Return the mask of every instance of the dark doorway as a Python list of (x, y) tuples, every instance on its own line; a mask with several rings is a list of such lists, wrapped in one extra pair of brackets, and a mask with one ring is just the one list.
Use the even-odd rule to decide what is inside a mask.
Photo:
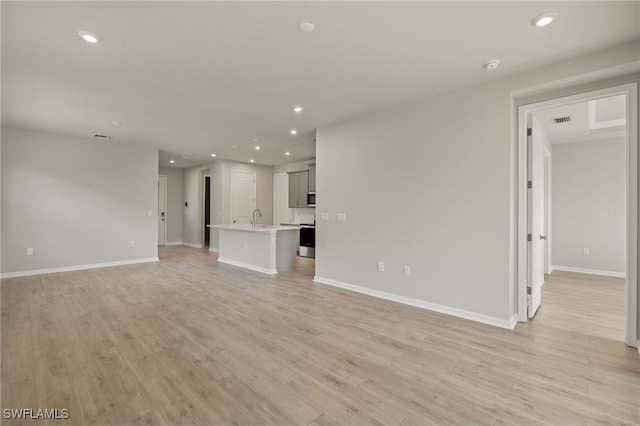
[(204, 246), (209, 246), (210, 238), (210, 180), (210, 176), (205, 176), (204, 201)]

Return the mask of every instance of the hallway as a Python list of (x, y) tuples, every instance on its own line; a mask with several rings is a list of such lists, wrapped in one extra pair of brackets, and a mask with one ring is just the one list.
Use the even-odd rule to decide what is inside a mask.
[(560, 330), (572, 331), (590, 336), (608, 339), (618, 342), (624, 342), (625, 284), (625, 280), (620, 278), (560, 271), (555, 271), (545, 277), (545, 284), (542, 291), (542, 304), (535, 317), (534, 322)]

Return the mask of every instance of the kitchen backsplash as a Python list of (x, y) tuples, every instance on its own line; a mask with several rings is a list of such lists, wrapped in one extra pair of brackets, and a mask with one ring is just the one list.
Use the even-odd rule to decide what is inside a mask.
[(313, 223), (315, 219), (315, 208), (293, 208), (293, 223)]

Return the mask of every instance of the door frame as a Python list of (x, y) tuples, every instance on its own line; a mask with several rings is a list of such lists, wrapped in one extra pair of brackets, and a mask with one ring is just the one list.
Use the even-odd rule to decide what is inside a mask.
[[(168, 216), (167, 211), (167, 192), (168, 176), (158, 174), (158, 183), (162, 179), (164, 179), (164, 204), (165, 220), (163, 221), (164, 233), (164, 243), (160, 244), (159, 235), (157, 239), (157, 245), (162, 245), (166, 245), (167, 241), (167, 220)], [(158, 202), (158, 207), (157, 212), (158, 220), (160, 220), (160, 207)]]
[(526, 147), (527, 115), (535, 110), (621, 94), (626, 94), (627, 123), (625, 139), (626, 147), (626, 231), (627, 237), (626, 248), (625, 309), (625, 343), (629, 346), (638, 347), (637, 328), (637, 302), (638, 292), (637, 271), (638, 237), (637, 233), (638, 221), (638, 85), (634, 82), (557, 98), (550, 97), (545, 100), (527, 104), (517, 104), (516, 128), (517, 134), (516, 158), (517, 200), (517, 232), (515, 236), (517, 252), (516, 260), (516, 314), (519, 322), (527, 322), (527, 296), (526, 292), (528, 259), (527, 228), (527, 152)]
[(609, 96), (624, 94), (627, 100), (627, 131), (625, 136), (626, 152), (626, 176), (627, 180), (626, 197), (626, 220), (627, 232), (626, 251), (625, 306), (625, 343), (629, 346), (638, 347), (637, 329), (638, 275), (638, 84), (634, 82), (575, 94), (557, 98), (550, 96), (545, 100), (527, 104), (516, 104), (517, 157), (516, 161), (517, 193), (517, 234), (515, 234), (517, 254), (515, 258), (516, 265), (516, 313), (519, 323), (527, 321), (527, 245), (527, 139), (527, 114), (539, 109)]
[(551, 201), (552, 203), (551, 196), (551, 154), (546, 145), (543, 146), (544, 158), (544, 177), (545, 181), (544, 196), (545, 206), (544, 231), (544, 235), (546, 235), (544, 257), (544, 274), (550, 274), (552, 271), (551, 243), (552, 239), (551, 216), (552, 216)]

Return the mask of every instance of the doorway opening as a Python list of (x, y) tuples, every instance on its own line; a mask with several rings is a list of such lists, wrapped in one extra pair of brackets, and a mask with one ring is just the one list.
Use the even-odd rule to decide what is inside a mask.
[[(524, 322), (537, 315), (541, 321), (556, 321), (565, 329), (585, 329), (588, 333), (624, 342), (630, 346), (637, 347), (637, 125), (637, 88), (635, 83), (531, 104), (518, 107), (518, 160), (517, 309), (518, 321)], [(551, 309), (543, 309), (546, 302)]]
[(210, 244), (210, 197), (211, 179), (210, 175), (204, 175), (203, 190), (203, 246), (208, 248)]

